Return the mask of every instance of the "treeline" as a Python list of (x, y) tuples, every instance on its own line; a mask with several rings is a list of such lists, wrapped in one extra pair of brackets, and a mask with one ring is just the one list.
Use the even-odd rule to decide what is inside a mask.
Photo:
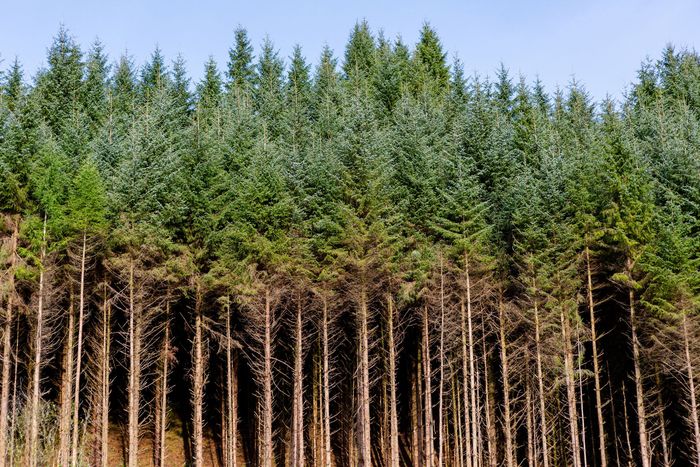
[(181, 428), (191, 465), (202, 466), (210, 444), (220, 465), (535, 466), (700, 465), (697, 382), (700, 334), (700, 56), (668, 47), (658, 62), (646, 62), (622, 103), (594, 103), (579, 82), (548, 95), (541, 83), (512, 78), (503, 66), (493, 79), (465, 75), (458, 59), (449, 64), (435, 31), (425, 24), (415, 48), (375, 33), (363, 21), (353, 28), (342, 61), (327, 47), (313, 67), (298, 48), (285, 61), (268, 39), (255, 51), (244, 29), (237, 29), (225, 71), (209, 59), (200, 83), (191, 83), (181, 57), (170, 64), (158, 50), (139, 68), (125, 55), (112, 64), (98, 41), (85, 53), (64, 28), (48, 50), (47, 65), (29, 82), (16, 59), (3, 73), (0, 98), (1, 320), (0, 465), (111, 465), (123, 462), (107, 453), (123, 451), (125, 465), (170, 465), (166, 434), (175, 422)]

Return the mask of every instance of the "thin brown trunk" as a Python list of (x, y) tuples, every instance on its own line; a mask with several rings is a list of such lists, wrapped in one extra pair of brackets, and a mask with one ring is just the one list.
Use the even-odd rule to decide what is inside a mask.
[(633, 289), (629, 288), (629, 301), (630, 323), (633, 352), (634, 376), (639, 434), (640, 450), (642, 467), (651, 467), (648, 434), (646, 424), (646, 416), (643, 385), (641, 372), (639, 343), (637, 335), (635, 311), (635, 301)]
[(564, 345), (564, 352), (565, 376), (569, 425), (569, 431), (571, 447), (572, 463), (573, 467), (578, 467), (581, 465), (580, 456), (580, 450), (578, 426), (578, 413), (576, 401), (576, 395), (575, 380), (573, 364), (573, 352), (571, 342), (569, 318), (566, 314), (565, 306), (561, 305), (560, 315), (562, 331), (562, 337)]
[(263, 441), (262, 446), (262, 466), (269, 467), (273, 466), (272, 425), (272, 368), (271, 339), (272, 326), (271, 305), (270, 291), (266, 287), (265, 292), (264, 340), (263, 396), (262, 407), (262, 421), (263, 425), (262, 430)]
[(304, 463), (304, 423), (303, 419), (304, 415), (303, 406), (303, 340), (302, 317), (302, 306), (301, 297), (297, 296), (297, 310), (295, 318), (295, 335), (294, 364), (293, 403), (293, 430), (292, 437), (293, 441), (292, 452), (293, 460), (292, 465), (296, 467), (303, 467)]
[(161, 372), (157, 394), (156, 433), (157, 442), (156, 455), (156, 465), (162, 467), (166, 465), (166, 436), (168, 419), (167, 414), (167, 404), (169, 385), (168, 381), (169, 377), (170, 332), (170, 301), (168, 292), (166, 302), (166, 307), (164, 319), (164, 331), (163, 344), (160, 357), (161, 363)]
[(690, 410), (693, 427), (694, 441), (694, 447), (695, 461), (697, 466), (700, 466), (700, 426), (698, 418), (698, 411), (696, 399), (695, 384), (689, 342), (690, 341), (687, 322), (687, 315), (683, 314), (683, 325), (684, 345), (687, 376), (690, 400)]
[(441, 256), (440, 261), (440, 329), (439, 354), (439, 372), (438, 401), (438, 448), (437, 465), (442, 466), (444, 462), (443, 455), (444, 457), (444, 439), (443, 420), (444, 416), (443, 412), (444, 388), (444, 364), (445, 360), (444, 347), (445, 315), (444, 290), (444, 281), (443, 260)]
[(360, 378), (358, 390), (359, 394), (359, 402), (358, 413), (359, 417), (358, 430), (358, 442), (359, 466), (368, 467), (372, 465), (371, 455), (370, 406), (369, 353), (369, 342), (367, 293), (364, 284), (360, 292), (359, 315), (359, 350)]
[(38, 464), (39, 436), (40, 384), (41, 367), (42, 359), (44, 310), (45, 264), (47, 219), (45, 214), (43, 225), (42, 241), (40, 255), (40, 269), (38, 299), (35, 336), (34, 360), (30, 409), (28, 451), (28, 463), (29, 467), (34, 467)]
[(627, 462), (628, 466), (633, 466), (633, 455), (631, 439), (631, 434), (629, 426), (629, 421), (627, 405), (626, 389), (626, 385), (623, 380), (623, 411), (625, 432), (625, 436), (627, 451)]
[(193, 418), (194, 464), (197, 467), (202, 467), (204, 462), (203, 449), (203, 431), (204, 427), (203, 416), (204, 392), (205, 378), (204, 359), (202, 301), (203, 301), (200, 278), (197, 279), (195, 295), (195, 319), (193, 348), (194, 360), (192, 397), (193, 409)]
[(78, 451), (80, 435), (79, 430), (80, 386), (81, 374), (83, 331), (85, 300), (85, 277), (86, 255), (86, 234), (83, 233), (81, 257), (79, 295), (78, 318), (78, 334), (74, 384), (73, 419), (71, 457), (71, 465), (78, 466)]
[(664, 463), (664, 467), (670, 467), (671, 463), (668, 438), (666, 428), (666, 420), (664, 414), (664, 408), (660, 390), (661, 384), (658, 368), (656, 372), (657, 395), (657, 399), (659, 414), (659, 423), (662, 452)]
[(396, 353), (394, 333), (394, 310), (393, 299), (390, 293), (387, 297), (388, 311), (387, 315), (388, 319), (387, 326), (388, 330), (389, 370), (389, 432), (389, 467), (399, 467), (399, 442), (397, 405), (396, 382)]
[(488, 360), (488, 355), (487, 351), (485, 334), (486, 334), (482, 314), (482, 347), (484, 370), (484, 379), (485, 407), (485, 420), (487, 428), (487, 444), (489, 460), (489, 465), (493, 467), (497, 466), (496, 437), (495, 417), (494, 396), (495, 391), (493, 379), (489, 378), (491, 370)]
[[(534, 306), (535, 328), (536, 362), (538, 389), (538, 396), (540, 416), (540, 438), (542, 450), (543, 462), (543, 467), (549, 467), (548, 427), (547, 422), (547, 417), (545, 401), (544, 382), (542, 363), (541, 334), (541, 327), (539, 315), (538, 301), (535, 298)], [(535, 281), (533, 279), (533, 287), (536, 291)]]
[(323, 303), (322, 330), (323, 364), (323, 398), (324, 451), (324, 463), (325, 467), (331, 467), (331, 450), (330, 427), (330, 368), (329, 345), (329, 336), (328, 305), (327, 301), (324, 297)]
[(103, 307), (102, 328), (101, 365), (101, 388), (100, 398), (101, 406), (100, 410), (101, 418), (100, 447), (101, 463), (101, 467), (108, 467), (109, 427), (109, 408), (110, 386), (110, 355), (111, 333), (111, 306), (107, 296), (107, 284), (105, 279), (105, 287)]
[(61, 401), (59, 427), (59, 465), (69, 465), (71, 444), (71, 409), (73, 385), (73, 378), (74, 374), (73, 370), (74, 320), (74, 295), (71, 289), (69, 302), (67, 338), (64, 348), (62, 381), (61, 386)]
[(232, 351), (231, 320), (231, 309), (229, 300), (227, 296), (226, 307), (226, 402), (227, 414), (226, 418), (227, 428), (227, 434), (226, 467), (236, 467), (237, 463), (237, 410), (235, 396), (236, 391)]
[(534, 426), (532, 408), (532, 399), (530, 379), (528, 376), (525, 390), (526, 400), (525, 404), (526, 408), (526, 421), (527, 443), (528, 467), (533, 467), (536, 465), (535, 454), (535, 441)]
[(432, 376), (429, 333), (428, 308), (426, 304), (423, 308), (423, 375), (424, 405), (423, 409), (424, 415), (424, 466), (433, 466), (434, 460), (434, 456), (433, 452), (434, 446), (433, 442), (432, 409), (432, 393), (431, 378)]
[[(466, 286), (466, 319), (467, 337), (464, 332), (465, 322), (465, 314), (464, 303), (462, 303), (462, 331), (463, 387), (464, 400), (463, 405), (466, 437), (465, 442), (467, 467), (477, 466), (477, 452), (478, 448), (476, 435), (477, 429), (476, 386), (475, 380), (476, 376), (474, 353), (472, 318), (472, 291), (470, 271), (468, 257), (465, 251), (464, 259)], [(467, 368), (467, 347), (468, 349), (468, 358), (469, 368)], [(467, 373), (470, 377), (467, 381)]]
[(513, 429), (511, 415), (509, 362), (508, 360), (505, 324), (505, 310), (501, 298), (499, 298), (499, 328), (500, 337), (499, 341), (500, 349), (503, 387), (504, 403), (504, 433), (506, 444), (505, 453), (506, 463), (507, 467), (515, 467)]
[(592, 278), (590, 256), (589, 248), (586, 246), (584, 252), (585, 252), (587, 283), (587, 294), (591, 333), (592, 354), (594, 374), (594, 380), (599, 441), (600, 463), (601, 467), (607, 467), (606, 435), (603, 414), (603, 409), (600, 379), (599, 357), (597, 346), (597, 333), (593, 294)]
[(8, 293), (3, 334), (2, 377), (2, 382), (0, 398), (0, 463), (4, 464), (7, 454), (7, 431), (9, 415), (10, 381), (10, 376), (12, 345), (12, 331), (14, 316), (14, 284), (19, 221), (17, 217), (13, 221), (13, 231), (11, 239), (10, 252), (10, 267), (7, 287)]
[(139, 427), (141, 361), (140, 359), (141, 349), (141, 303), (136, 303), (135, 290), (135, 268), (134, 259), (131, 257), (129, 268), (129, 363), (128, 400), (128, 467), (138, 467)]

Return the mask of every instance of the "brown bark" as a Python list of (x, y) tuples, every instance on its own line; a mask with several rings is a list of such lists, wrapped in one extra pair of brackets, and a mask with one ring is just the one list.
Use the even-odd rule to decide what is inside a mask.
[(515, 467), (514, 441), (512, 420), (511, 413), (510, 388), (510, 384), (509, 363), (507, 350), (505, 314), (504, 306), (499, 296), (499, 328), (500, 338), (499, 338), (501, 362), (503, 391), (504, 401), (504, 433), (506, 444), (505, 451), (506, 465), (509, 467)]
[(103, 301), (102, 332), (102, 340), (100, 361), (101, 365), (100, 412), (101, 417), (100, 426), (100, 445), (101, 467), (108, 467), (109, 427), (109, 408), (110, 386), (110, 369), (111, 325), (111, 305), (107, 296), (107, 284), (105, 280), (105, 289)]
[(440, 329), (439, 348), (439, 374), (438, 397), (438, 446), (437, 465), (441, 467), (444, 463), (444, 429), (443, 424), (444, 412), (443, 408), (444, 392), (444, 368), (445, 360), (444, 343), (445, 319), (444, 284), (443, 260), (441, 256), (440, 261)]
[(235, 379), (233, 363), (231, 327), (231, 311), (230, 302), (227, 296), (226, 307), (226, 403), (227, 413), (226, 418), (227, 428), (226, 432), (227, 436), (226, 445), (226, 467), (236, 467), (237, 463), (237, 411), (235, 395), (236, 391)]
[(693, 439), (695, 459), (696, 465), (700, 466), (700, 426), (698, 418), (698, 412), (694, 377), (689, 342), (690, 341), (688, 330), (687, 315), (683, 314), (683, 327), (684, 345), (686, 369), (689, 390), (691, 419), (693, 427)]
[(10, 380), (10, 374), (12, 346), (11, 338), (14, 315), (14, 282), (19, 223), (19, 218), (13, 219), (13, 231), (10, 243), (10, 267), (7, 288), (8, 292), (3, 333), (2, 376), (2, 383), (0, 397), (0, 461), (4, 464), (7, 454), (7, 429), (9, 416)]
[(389, 387), (389, 464), (390, 467), (398, 467), (400, 462), (399, 455), (399, 443), (398, 422), (397, 405), (396, 382), (396, 353), (394, 331), (394, 317), (395, 309), (392, 296), (388, 293), (387, 298), (388, 311), (387, 316), (388, 342), (389, 357), (388, 355)]
[(423, 377), (424, 381), (423, 385), (424, 405), (423, 409), (424, 417), (424, 433), (423, 437), (424, 445), (424, 456), (423, 465), (428, 466), (433, 466), (434, 460), (434, 448), (432, 412), (432, 390), (431, 381), (432, 377), (429, 332), (428, 307), (426, 304), (423, 308)]
[(78, 466), (78, 451), (80, 435), (79, 429), (80, 387), (82, 360), (83, 328), (84, 320), (85, 296), (85, 277), (87, 238), (85, 233), (83, 233), (80, 268), (79, 302), (78, 311), (78, 325), (77, 348), (75, 369), (74, 388), (72, 441), (71, 452), (71, 465)]
[[(466, 316), (467, 338), (464, 334), (465, 322), (465, 314), (464, 303), (462, 303), (462, 336), (463, 382), (465, 431), (466, 435), (465, 444), (467, 460), (466, 465), (470, 467), (478, 465), (477, 454), (478, 447), (476, 434), (477, 430), (476, 383), (475, 384), (476, 374), (474, 352), (472, 317), (472, 293), (471, 278), (468, 257), (465, 252), (464, 258), (466, 287)], [(469, 368), (467, 368), (467, 347), (468, 349), (468, 358)], [(469, 381), (467, 381), (467, 372), (469, 376)], [(466, 397), (469, 393), (469, 399)]]
[(572, 466), (577, 467), (581, 466), (578, 424), (578, 411), (577, 407), (572, 343), (571, 345), (570, 324), (564, 305), (560, 306), (560, 314), (564, 352), (565, 376), (570, 438), (572, 461)]
[(602, 409), (602, 399), (600, 377), (599, 358), (597, 344), (597, 334), (594, 304), (590, 254), (588, 246), (584, 249), (586, 265), (587, 285), (587, 294), (591, 333), (592, 355), (593, 363), (597, 421), (598, 427), (600, 462), (601, 467), (607, 467), (606, 433)]
[(73, 378), (74, 374), (73, 369), (74, 321), (74, 297), (72, 289), (70, 295), (66, 343), (64, 347), (63, 368), (61, 390), (61, 401), (59, 427), (59, 465), (69, 465), (71, 444), (71, 409), (73, 385)]
[(368, 301), (366, 288), (363, 283), (360, 293), (359, 308), (358, 312), (359, 370), (360, 379), (358, 383), (358, 415), (359, 419), (357, 436), (358, 442), (359, 466), (371, 466), (372, 462), (371, 458), (370, 403), (369, 356)]
[(299, 295), (297, 298), (297, 308), (295, 318), (295, 330), (294, 367), (293, 398), (292, 449), (292, 465), (296, 467), (303, 467), (305, 459), (304, 456), (304, 430), (303, 389), (303, 350), (302, 307), (302, 300)]
[(203, 299), (201, 283), (199, 278), (196, 279), (195, 304), (195, 320), (193, 346), (193, 355), (194, 363), (192, 384), (193, 424), (193, 436), (194, 446), (193, 459), (195, 467), (202, 467), (204, 462), (203, 447), (204, 436), (203, 432), (204, 428), (203, 414), (205, 375), (205, 370), (203, 332), (203, 318), (202, 313)]
[[(635, 308), (635, 300), (633, 291), (630, 287), (628, 294), (629, 294), (629, 303), (630, 323), (633, 353), (634, 376), (637, 414), (639, 431), (639, 438), (642, 467), (651, 467), (651, 463), (649, 447), (649, 439), (646, 424), (646, 413), (644, 399), (644, 392), (641, 372), (639, 343), (637, 335)], [(628, 271), (632, 271), (630, 266)]]
[[(538, 397), (540, 417), (540, 438), (544, 467), (549, 467), (549, 457), (548, 434), (547, 415), (545, 402), (544, 383), (544, 379), (542, 365), (541, 330), (538, 302), (536, 298), (534, 305), (535, 331), (536, 359), (536, 365), (538, 388)], [(536, 285), (533, 279), (533, 287), (536, 291)]]
[(329, 334), (328, 303), (324, 296), (323, 302), (322, 331), (323, 375), (323, 406), (324, 458), (324, 467), (331, 467), (331, 451), (330, 428), (330, 368), (329, 345)]
[(131, 257), (129, 267), (129, 280), (128, 284), (129, 302), (129, 360), (128, 385), (128, 467), (138, 467), (139, 427), (140, 395), (141, 385), (141, 308), (140, 297), (136, 298), (135, 285), (135, 268), (134, 259)]
[(264, 358), (263, 381), (262, 419), (262, 460), (261, 465), (265, 467), (271, 467), (273, 463), (272, 428), (272, 367), (271, 340), (272, 324), (270, 291), (266, 287), (265, 296), (263, 358)]

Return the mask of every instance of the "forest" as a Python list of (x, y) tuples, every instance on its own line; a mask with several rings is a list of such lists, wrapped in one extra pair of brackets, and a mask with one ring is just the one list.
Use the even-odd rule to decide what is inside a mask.
[(540, 80), (511, 75), (503, 64), (492, 76), (466, 75), (461, 60), (449, 57), (434, 29), (426, 22), (415, 45), (388, 38), (362, 20), (353, 26), (341, 57), (327, 47), (312, 64), (298, 45), (286, 59), (268, 38), (257, 48), (244, 28), (232, 29), (228, 63), (205, 62), (201, 80), (190, 79), (184, 57), (166, 58), (157, 47), (145, 64), (138, 66), (128, 54), (112, 60), (99, 40), (84, 51), (65, 26), (53, 37), (43, 69), (29, 78), (18, 59), (3, 63), (0, 84), (0, 466), (216, 465), (221, 466), (430, 466), (479, 467), (700, 466), (700, 433), (697, 390), (700, 355), (700, 55), (669, 45), (656, 60), (644, 60), (623, 97), (595, 102), (579, 81), (548, 91)]

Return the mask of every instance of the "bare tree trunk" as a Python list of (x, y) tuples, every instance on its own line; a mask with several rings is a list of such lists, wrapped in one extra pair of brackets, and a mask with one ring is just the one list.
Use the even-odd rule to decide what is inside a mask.
[(623, 379), (623, 411), (625, 432), (625, 436), (627, 451), (627, 462), (628, 466), (633, 466), (633, 455), (631, 439), (631, 435), (629, 425), (629, 420), (627, 406), (626, 385)]
[(111, 333), (111, 306), (107, 296), (107, 284), (105, 279), (105, 287), (103, 307), (102, 326), (102, 336), (101, 355), (100, 359), (101, 363), (101, 377), (100, 400), (101, 406), (100, 410), (101, 418), (100, 448), (101, 462), (101, 467), (108, 467), (109, 419), (110, 376), (110, 355)]
[(668, 438), (666, 428), (666, 420), (664, 414), (664, 408), (660, 390), (661, 384), (658, 368), (656, 372), (657, 395), (657, 399), (659, 414), (659, 422), (662, 452), (664, 463), (664, 467), (671, 467), (671, 463)]
[(156, 434), (155, 432), (156, 444), (155, 454), (156, 460), (155, 465), (161, 467), (166, 466), (166, 437), (168, 420), (167, 411), (167, 403), (169, 388), (169, 365), (170, 343), (170, 301), (168, 292), (166, 302), (166, 306), (164, 320), (164, 331), (163, 344), (160, 357), (161, 363), (161, 374), (158, 383), (158, 388), (156, 392)]
[(489, 377), (491, 371), (488, 360), (488, 356), (485, 337), (486, 331), (484, 324), (482, 314), (482, 347), (484, 370), (484, 383), (485, 403), (486, 407), (485, 414), (485, 420), (487, 428), (487, 443), (490, 467), (495, 467), (497, 464), (496, 439), (495, 414), (493, 392), (494, 392), (493, 381)]
[(532, 400), (531, 385), (529, 375), (528, 376), (525, 390), (526, 400), (525, 404), (526, 406), (526, 420), (527, 442), (528, 467), (533, 467), (536, 465), (535, 452), (535, 441), (534, 426), (532, 410)]
[[(582, 454), (583, 467), (587, 467), (587, 457), (586, 434), (586, 430), (584, 410), (583, 391), (583, 380), (581, 368), (581, 358), (577, 358), (578, 364), (579, 395), (579, 401), (581, 426)], [(576, 330), (577, 354), (581, 354), (582, 352), (579, 329), (577, 320)]]
[[(464, 303), (462, 303), (462, 339), (463, 381), (465, 432), (466, 436), (465, 443), (467, 461), (467, 467), (478, 466), (477, 453), (478, 448), (476, 432), (477, 428), (476, 386), (475, 381), (476, 375), (474, 353), (472, 318), (472, 291), (471, 280), (468, 257), (465, 251), (464, 257), (466, 288), (466, 324), (468, 336), (466, 338), (464, 333), (465, 323), (465, 314)], [(467, 346), (468, 348), (468, 357), (469, 367), (467, 370)], [(467, 372), (469, 376), (469, 380), (467, 380)], [(470, 399), (467, 398), (468, 394)]]
[(389, 447), (389, 467), (398, 467), (400, 462), (399, 455), (399, 443), (398, 420), (397, 408), (396, 379), (396, 347), (394, 333), (394, 317), (395, 309), (392, 296), (388, 293), (387, 298), (388, 311), (387, 316), (389, 363), (389, 424), (389, 436), (390, 440)]
[(440, 329), (439, 352), (439, 360), (438, 413), (438, 448), (437, 465), (442, 466), (444, 462), (444, 449), (443, 420), (444, 416), (443, 412), (444, 386), (444, 364), (445, 360), (444, 347), (445, 314), (444, 293), (444, 282), (443, 259), (441, 255), (440, 260)]
[(13, 222), (13, 231), (11, 239), (10, 252), (10, 271), (8, 275), (8, 294), (3, 333), (2, 376), (2, 384), (0, 398), (0, 464), (4, 464), (7, 456), (7, 431), (9, 415), (10, 379), (10, 374), (12, 346), (12, 328), (14, 317), (13, 313), (14, 297), (14, 283), (16, 259), (16, 254), (18, 238), (19, 219), (15, 218)]
[(422, 461), (421, 454), (421, 437), (422, 425), (421, 421), (420, 394), (421, 390), (420, 385), (421, 377), (421, 352), (419, 349), (416, 364), (416, 370), (412, 376), (411, 381), (412, 385), (411, 396), (411, 416), (412, 438), (412, 460), (414, 465), (420, 465)]
[(328, 303), (324, 296), (323, 303), (322, 329), (323, 375), (323, 400), (324, 448), (324, 467), (331, 467), (331, 449), (330, 426), (330, 374), (329, 341), (329, 334)]
[(598, 427), (600, 460), (600, 467), (607, 467), (606, 435), (602, 407), (602, 400), (600, 378), (599, 358), (597, 346), (597, 337), (596, 322), (594, 306), (592, 278), (590, 256), (589, 249), (587, 245), (584, 250), (586, 263), (587, 287), (587, 295), (590, 320), (593, 365), (594, 369), (594, 378), (596, 405), (596, 410)]
[(428, 306), (424, 304), (423, 311), (423, 353), (424, 405), (423, 409), (424, 415), (424, 465), (432, 467), (434, 463), (433, 442), (432, 411), (432, 391), (431, 380), (432, 376), (429, 331)]
[(700, 466), (700, 427), (698, 417), (698, 411), (696, 399), (695, 384), (689, 342), (689, 337), (687, 321), (687, 315), (683, 314), (683, 325), (684, 345), (687, 375), (690, 400), (690, 407), (694, 438), (694, 452), (696, 465)]
[(272, 328), (271, 301), (269, 289), (265, 288), (265, 295), (264, 338), (264, 358), (263, 381), (263, 393), (262, 420), (263, 452), (261, 465), (265, 467), (272, 467), (273, 463), (272, 428), (272, 371), (271, 336)]
[(515, 467), (513, 429), (511, 416), (510, 387), (510, 380), (506, 336), (505, 325), (505, 310), (501, 299), (499, 296), (499, 322), (501, 363), (503, 384), (504, 404), (504, 426), (505, 424), (504, 434), (506, 442), (506, 450), (505, 454), (507, 467)]
[(567, 401), (569, 421), (569, 428), (572, 456), (572, 463), (573, 467), (578, 467), (581, 465), (580, 456), (580, 450), (578, 426), (578, 412), (576, 402), (576, 391), (575, 387), (573, 361), (573, 352), (571, 342), (569, 319), (566, 315), (566, 310), (562, 304), (560, 312), (560, 315), (564, 348), (565, 377), (567, 394)]
[(73, 378), (74, 374), (73, 370), (74, 320), (74, 294), (71, 286), (69, 302), (68, 325), (66, 342), (64, 347), (63, 370), (61, 388), (61, 401), (59, 427), (59, 465), (69, 465), (70, 460), (71, 440), (71, 409), (73, 385)]
[(292, 456), (293, 458), (292, 465), (296, 467), (303, 467), (305, 459), (304, 456), (304, 430), (303, 389), (303, 345), (302, 312), (302, 300), (299, 295), (297, 298), (297, 310), (295, 318), (295, 338), (294, 361), (293, 406), (292, 441)]
[[(10, 426), (10, 434), (9, 447), (11, 451), (10, 456), (9, 465), (10, 467), (15, 465), (15, 453), (16, 449), (15, 436), (15, 429), (17, 421), (17, 414), (18, 396), (17, 392), (18, 382), (19, 352), (19, 339), (15, 338), (14, 360), (14, 364), (12, 398), (12, 416)], [(19, 320), (15, 320), (17, 325), (15, 332), (17, 337), (19, 334)], [(5, 461), (4, 457), (0, 465)]]
[(42, 357), (44, 313), (43, 307), (44, 301), (46, 240), (47, 219), (45, 214), (43, 225), (42, 241), (40, 255), (40, 272), (35, 336), (34, 361), (29, 423), (28, 456), (28, 463), (29, 467), (36, 467), (38, 462), (39, 440), (39, 408), (41, 394), (40, 389), (40, 381)]
[(369, 353), (369, 341), (367, 293), (363, 283), (360, 293), (359, 313), (358, 317), (359, 337), (359, 362), (360, 368), (359, 374), (360, 378), (358, 391), (359, 393), (359, 404), (358, 411), (359, 419), (357, 436), (358, 438), (359, 466), (368, 467), (372, 465), (371, 455), (370, 406)]
[(226, 422), (228, 426), (226, 431), (227, 435), (226, 467), (236, 467), (237, 463), (237, 410), (235, 396), (236, 389), (232, 355), (231, 316), (231, 311), (230, 302), (227, 296), (226, 305), (226, 403), (227, 411)]
[(139, 429), (139, 422), (141, 378), (141, 361), (140, 357), (141, 351), (141, 303), (136, 303), (134, 278), (135, 272), (135, 267), (133, 258), (131, 258), (129, 268), (129, 360), (128, 405), (128, 467), (138, 467)]
[(637, 336), (635, 309), (635, 300), (633, 291), (630, 287), (629, 292), (629, 301), (630, 323), (633, 352), (634, 376), (639, 434), (640, 450), (642, 463), (642, 467), (651, 467), (648, 434), (646, 424), (646, 414), (644, 400), (644, 394), (640, 363), (640, 359), (639, 342)]
[(197, 278), (195, 297), (195, 321), (193, 345), (194, 362), (192, 388), (193, 417), (194, 465), (197, 467), (202, 467), (204, 462), (203, 449), (203, 416), (205, 373), (205, 364), (204, 357), (202, 303), (203, 299), (200, 278)]
[(78, 317), (78, 334), (74, 384), (75, 383), (73, 407), (73, 424), (72, 435), (71, 458), (71, 465), (78, 466), (78, 451), (80, 434), (79, 429), (80, 388), (82, 355), (83, 331), (85, 300), (85, 277), (86, 255), (86, 234), (83, 233), (81, 256)]
[[(547, 417), (545, 401), (544, 380), (542, 366), (541, 331), (538, 303), (535, 299), (534, 306), (535, 328), (536, 361), (538, 388), (538, 396), (540, 416), (540, 430), (541, 428), (540, 440), (542, 445), (543, 463), (543, 467), (549, 467), (548, 427), (547, 422)], [(533, 287), (536, 291), (536, 285), (533, 279)]]

